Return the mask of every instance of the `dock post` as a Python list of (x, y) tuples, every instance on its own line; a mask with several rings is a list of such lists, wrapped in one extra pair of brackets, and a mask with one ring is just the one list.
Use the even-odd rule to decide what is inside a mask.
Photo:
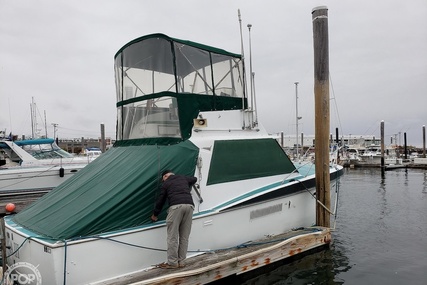
[(283, 130), (280, 134), (281, 144), (282, 148), (284, 148), (284, 135)]
[(4, 274), (7, 270), (8, 269), (7, 264), (6, 244), (6, 234), (4, 218), (3, 216), (2, 218), (0, 218), (1, 239), (1, 248), (2, 254), (1, 252), (2, 262), (2, 273)]
[(384, 174), (385, 169), (384, 154), (384, 121), (382, 120), (380, 125), (381, 139), (381, 169), (383, 176)]
[[(325, 208), (330, 209), (330, 186), (329, 163), (329, 131), (330, 127), (329, 84), (329, 62), (328, 39), (328, 9), (325, 5), (319, 7), (313, 8), (312, 13), (313, 32), (314, 54), (314, 84), (315, 106), (315, 165), (316, 195), (318, 202), (316, 205), (316, 225), (330, 228), (330, 214)], [(321, 202), (324, 206), (319, 205)]]
[(105, 137), (105, 127), (103, 123), (101, 123), (101, 150), (103, 154), (106, 150)]
[(304, 151), (304, 134), (302, 131), (301, 136), (301, 156), (304, 156), (305, 152)]
[(339, 164), (340, 162), (340, 153), (339, 146), (340, 148), (339, 135), (339, 130), (338, 128), (334, 129), (336, 130), (336, 139), (337, 155), (337, 159), (336, 163)]
[(406, 131), (404, 134), (404, 148), (405, 160), (409, 159), (408, 158), (407, 147), (407, 140)]
[(423, 132), (423, 153), (422, 157), (425, 158), (426, 158), (426, 137), (425, 126), (424, 124), (422, 128)]

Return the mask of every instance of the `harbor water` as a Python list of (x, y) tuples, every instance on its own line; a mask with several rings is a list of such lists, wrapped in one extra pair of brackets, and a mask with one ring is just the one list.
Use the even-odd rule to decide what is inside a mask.
[(398, 169), (386, 171), (383, 176), (379, 168), (363, 168), (361, 169), (346, 169), (344, 174), (336, 185), (332, 185), (333, 192), (338, 192), (339, 200), (333, 235), (333, 243), (329, 249), (318, 251), (292, 260), (284, 261), (238, 277), (234, 276), (211, 284), (373, 284), (427, 284), (427, 170), (415, 169)]

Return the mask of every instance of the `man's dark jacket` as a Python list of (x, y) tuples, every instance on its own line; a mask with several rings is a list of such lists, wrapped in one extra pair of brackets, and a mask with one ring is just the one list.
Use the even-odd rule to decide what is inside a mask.
[(181, 204), (190, 204), (194, 206), (194, 203), (191, 194), (191, 187), (196, 183), (197, 179), (196, 177), (177, 175), (170, 175), (167, 180), (162, 183), (160, 195), (157, 200), (155, 208), (153, 212), (154, 216), (158, 216), (162, 209), (167, 199), (169, 207), (174, 205)]

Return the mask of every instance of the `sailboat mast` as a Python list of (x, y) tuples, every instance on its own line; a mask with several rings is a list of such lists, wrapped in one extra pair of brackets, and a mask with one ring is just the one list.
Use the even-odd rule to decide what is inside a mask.
[(299, 118), (298, 115), (298, 86), (299, 82), (295, 82), (296, 101), (296, 157), (298, 160), (299, 156), (298, 139), (298, 132), (299, 134), (298, 125)]
[(34, 97), (32, 97), (32, 101), (30, 105), (31, 115), (31, 121), (32, 137), (33, 139), (36, 138), (37, 132), (37, 122), (36, 109), (35, 104)]
[(45, 123), (44, 121), (45, 125), (45, 136), (47, 139), (48, 135), (47, 128), (47, 123), (46, 112), (44, 109), (44, 117)]

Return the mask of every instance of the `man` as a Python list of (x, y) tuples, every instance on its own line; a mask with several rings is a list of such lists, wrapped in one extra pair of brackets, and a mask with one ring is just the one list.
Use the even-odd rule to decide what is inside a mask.
[(161, 192), (150, 220), (157, 221), (158, 217), (167, 199), (169, 205), (168, 214), (166, 219), (167, 229), (167, 256), (168, 262), (159, 265), (160, 268), (173, 269), (173, 268), (184, 267), (184, 260), (186, 256), (188, 248), (188, 241), (191, 230), (192, 222), (192, 216), (194, 208), (194, 203), (191, 194), (191, 188), (196, 182), (198, 178), (188, 176), (176, 175), (170, 170), (165, 170), (162, 174), (162, 181)]

